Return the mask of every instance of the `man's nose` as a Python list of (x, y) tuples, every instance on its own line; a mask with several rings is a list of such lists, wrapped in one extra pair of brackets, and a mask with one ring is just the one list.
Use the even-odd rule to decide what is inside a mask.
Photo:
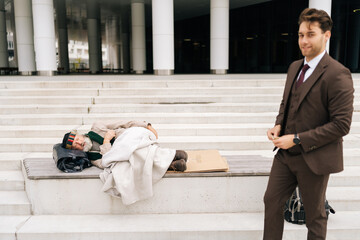
[(307, 43), (308, 41), (308, 39), (305, 35), (303, 38), (302, 37), (300, 41), (303, 43)]

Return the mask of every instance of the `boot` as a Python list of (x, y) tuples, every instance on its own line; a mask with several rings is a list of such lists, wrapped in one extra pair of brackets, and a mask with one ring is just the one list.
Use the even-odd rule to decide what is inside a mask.
[(179, 159), (181, 160), (174, 160), (169, 167), (168, 170), (174, 171), (178, 171), (183, 172), (187, 169), (185, 160), (183, 159)]
[(187, 162), (188, 156), (188, 155), (185, 151), (181, 150), (176, 150), (176, 154), (175, 155), (174, 160), (179, 160), (184, 159), (185, 161), (186, 162)]

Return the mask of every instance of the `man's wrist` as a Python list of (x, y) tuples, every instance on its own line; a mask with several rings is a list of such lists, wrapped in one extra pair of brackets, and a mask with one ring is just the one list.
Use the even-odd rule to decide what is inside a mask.
[(293, 143), (295, 143), (295, 145), (297, 145), (301, 144), (300, 138), (298, 134), (296, 133), (294, 134)]

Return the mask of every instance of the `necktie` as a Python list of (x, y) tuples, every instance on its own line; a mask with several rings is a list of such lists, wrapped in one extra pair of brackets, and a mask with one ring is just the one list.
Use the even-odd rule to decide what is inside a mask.
[(304, 82), (304, 78), (306, 71), (310, 68), (308, 64), (304, 65), (301, 71), (300, 77), (299, 78), (297, 82), (296, 83), (296, 88), (297, 88)]

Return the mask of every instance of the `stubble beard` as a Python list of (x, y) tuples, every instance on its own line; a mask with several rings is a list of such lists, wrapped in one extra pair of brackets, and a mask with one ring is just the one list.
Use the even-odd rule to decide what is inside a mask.
[(90, 151), (92, 147), (92, 143), (89, 137), (85, 137), (84, 139), (85, 143), (83, 151), (85, 152), (89, 152)]

